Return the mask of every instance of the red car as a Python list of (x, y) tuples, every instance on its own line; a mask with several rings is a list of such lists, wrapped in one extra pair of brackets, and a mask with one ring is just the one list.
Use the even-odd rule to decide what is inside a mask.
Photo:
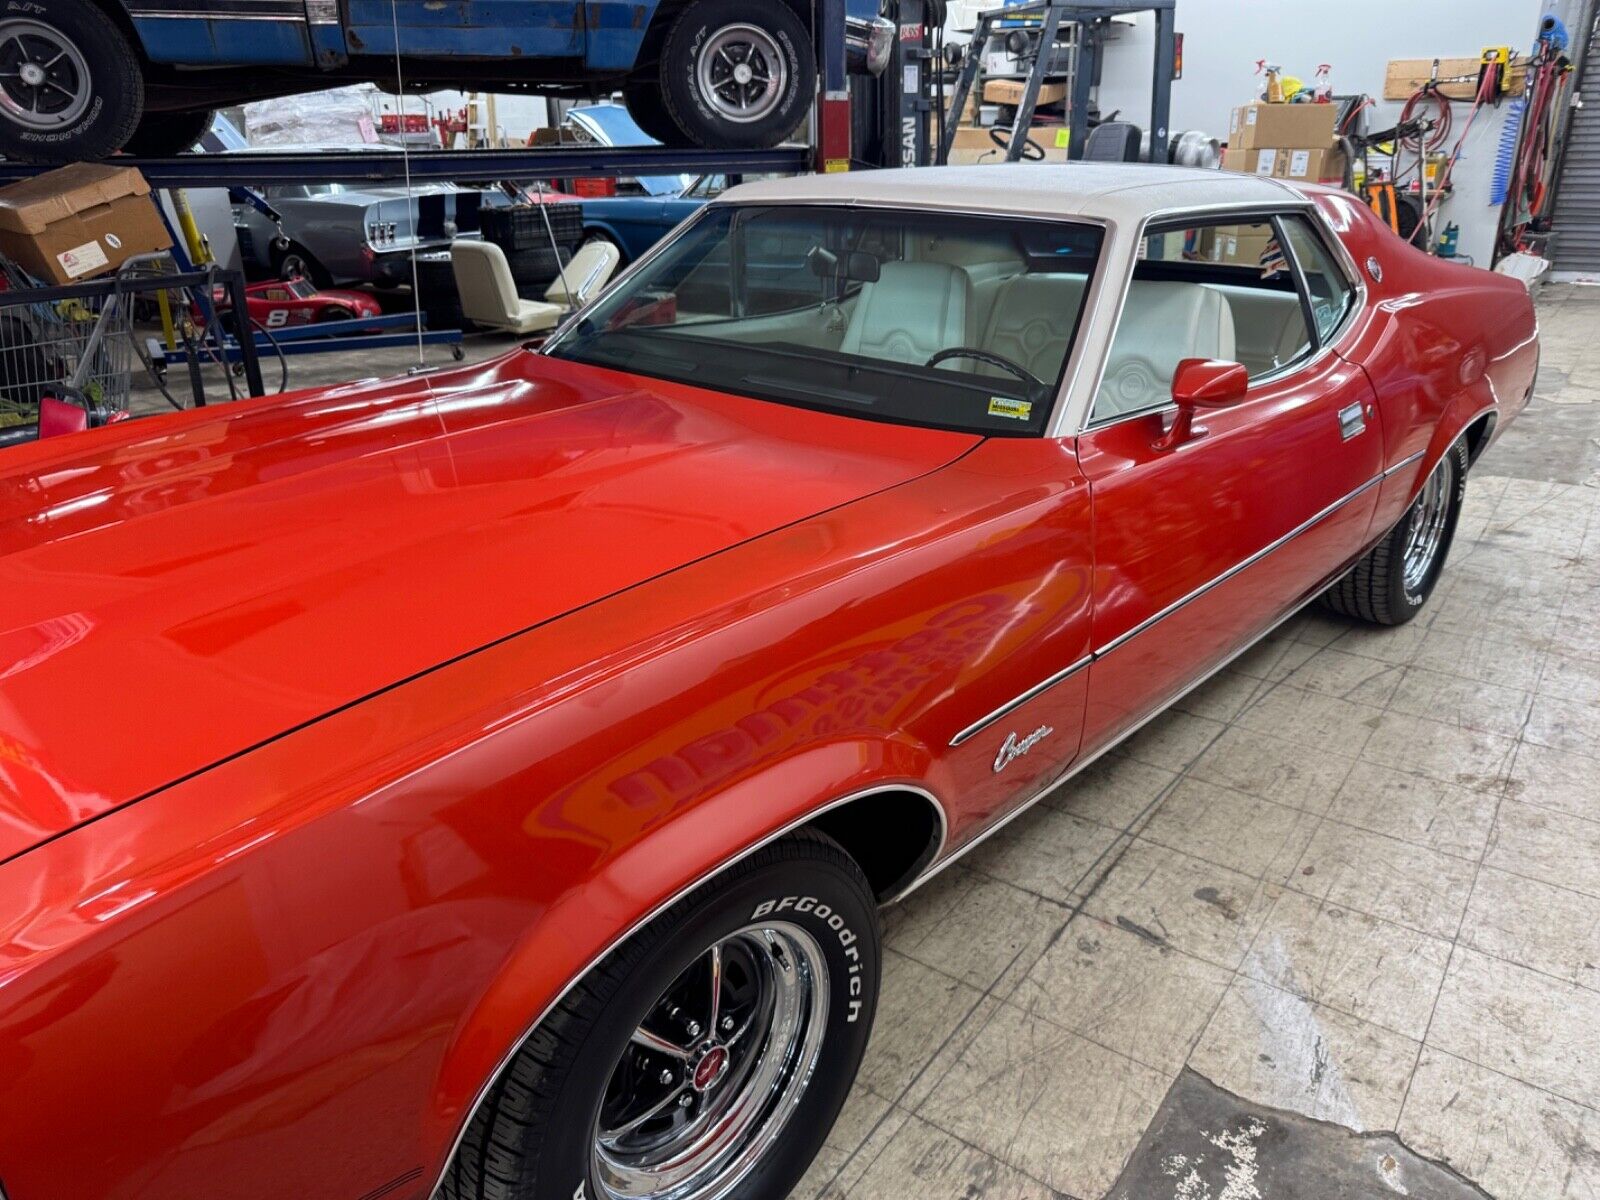
[[(284, 281), (273, 280), (246, 287), (246, 306), (252, 321), (269, 332), (281, 328), (355, 319), (382, 315), (382, 307), (374, 297), (357, 291), (318, 288), (307, 279), (296, 278)], [(214, 301), (220, 313), (229, 311), (231, 304), (227, 289), (214, 288)], [(193, 305), (192, 317), (198, 324), (205, 320), (198, 305)]]
[(8, 1200), (476, 1198), (746, 1200), (784, 1196), (820, 1146), (849, 1090), (872, 1026), (881, 964), (877, 910), (947, 866), (1312, 600), (1383, 626), (1404, 623), (1428, 600), (1446, 560), (1470, 466), (1529, 398), (1539, 354), (1533, 307), (1521, 284), (1411, 250), (1347, 194), (1148, 164), (870, 172), (751, 184), (712, 203), (547, 342), (477, 366), (151, 418), (9, 452), (0, 474), (0, 1175)]

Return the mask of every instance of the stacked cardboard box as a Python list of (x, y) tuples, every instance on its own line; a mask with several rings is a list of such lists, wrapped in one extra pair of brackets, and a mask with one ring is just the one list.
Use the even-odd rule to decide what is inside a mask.
[(1258, 266), (1264, 253), (1274, 236), (1271, 226), (1264, 223), (1251, 223), (1242, 225), (1210, 226), (1201, 231), (1197, 251), (1203, 261), (1233, 265)]
[(1311, 182), (1342, 182), (1345, 167), (1344, 156), (1334, 141), (1336, 106), (1329, 104), (1268, 104), (1256, 102), (1234, 109), (1223, 165), (1225, 169), (1268, 177)]
[(48, 284), (66, 284), (110, 273), (135, 255), (168, 249), (172, 242), (151, 197), (149, 185), (137, 169), (86, 163), (75, 163), (0, 188), (0, 253)]

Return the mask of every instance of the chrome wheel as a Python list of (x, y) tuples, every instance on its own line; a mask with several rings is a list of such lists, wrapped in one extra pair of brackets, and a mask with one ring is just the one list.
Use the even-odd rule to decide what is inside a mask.
[(828, 1018), (828, 971), (820, 946), (808, 932), (785, 921), (750, 925), (719, 941), (680, 974), (646, 1014), (608, 1082), (593, 1131), (592, 1177), (605, 1200), (715, 1200), (726, 1195), (755, 1167), (779, 1135), (809, 1082), (822, 1046)]
[(1429, 476), (1411, 510), (1403, 558), (1403, 582), (1407, 591), (1414, 594), (1421, 589), (1436, 561), (1442, 544), (1454, 493), (1454, 462), (1447, 454)]
[(699, 53), (696, 74), (700, 95), (719, 117), (737, 123), (751, 123), (763, 119), (780, 106), (788, 83), (788, 63), (782, 49), (772, 34), (757, 25), (738, 23), (721, 27), (707, 38)]
[(0, 112), (14, 122), (33, 130), (46, 131), (65, 129), (78, 120), (89, 107), (92, 96), (90, 73), (82, 52), (64, 33), (39, 21), (20, 18), (0, 19)]

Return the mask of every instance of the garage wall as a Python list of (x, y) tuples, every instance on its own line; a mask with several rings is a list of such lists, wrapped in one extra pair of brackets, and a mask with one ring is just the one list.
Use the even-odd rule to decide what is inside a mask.
[[(1229, 109), (1250, 99), (1261, 80), (1253, 74), (1256, 59), (1265, 57), (1309, 82), (1319, 62), (1329, 62), (1336, 93), (1363, 91), (1378, 99), (1377, 110), (1368, 110), (1369, 128), (1385, 128), (1396, 120), (1402, 103), (1381, 101), (1385, 67), (1391, 58), (1475, 55), (1486, 45), (1509, 44), (1526, 53), (1533, 43), (1545, 5), (1536, 0), (1343, 0), (1315, 6), (1299, 0), (1178, 0), (1176, 26), (1185, 36), (1185, 76), (1173, 85), (1172, 130), (1201, 129), (1217, 137), (1226, 137)], [(1442, 219), (1460, 224), (1460, 251), (1487, 266), (1499, 214), (1489, 203), (1493, 165), (1506, 115), (1505, 105), (1480, 112), (1455, 171), (1456, 191), (1442, 209)], [(1136, 24), (1108, 45), (1099, 102), (1104, 113), (1121, 107), (1126, 118), (1147, 125), (1154, 21), (1150, 14), (1140, 14)], [(1470, 103), (1457, 102), (1451, 143), (1464, 126)]]

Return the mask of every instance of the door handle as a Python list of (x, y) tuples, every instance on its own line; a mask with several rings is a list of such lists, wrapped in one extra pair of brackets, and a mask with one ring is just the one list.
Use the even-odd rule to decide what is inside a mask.
[(1356, 402), (1338, 410), (1338, 415), (1342, 439), (1348, 441), (1364, 432), (1366, 425), (1366, 415), (1364, 403)]

